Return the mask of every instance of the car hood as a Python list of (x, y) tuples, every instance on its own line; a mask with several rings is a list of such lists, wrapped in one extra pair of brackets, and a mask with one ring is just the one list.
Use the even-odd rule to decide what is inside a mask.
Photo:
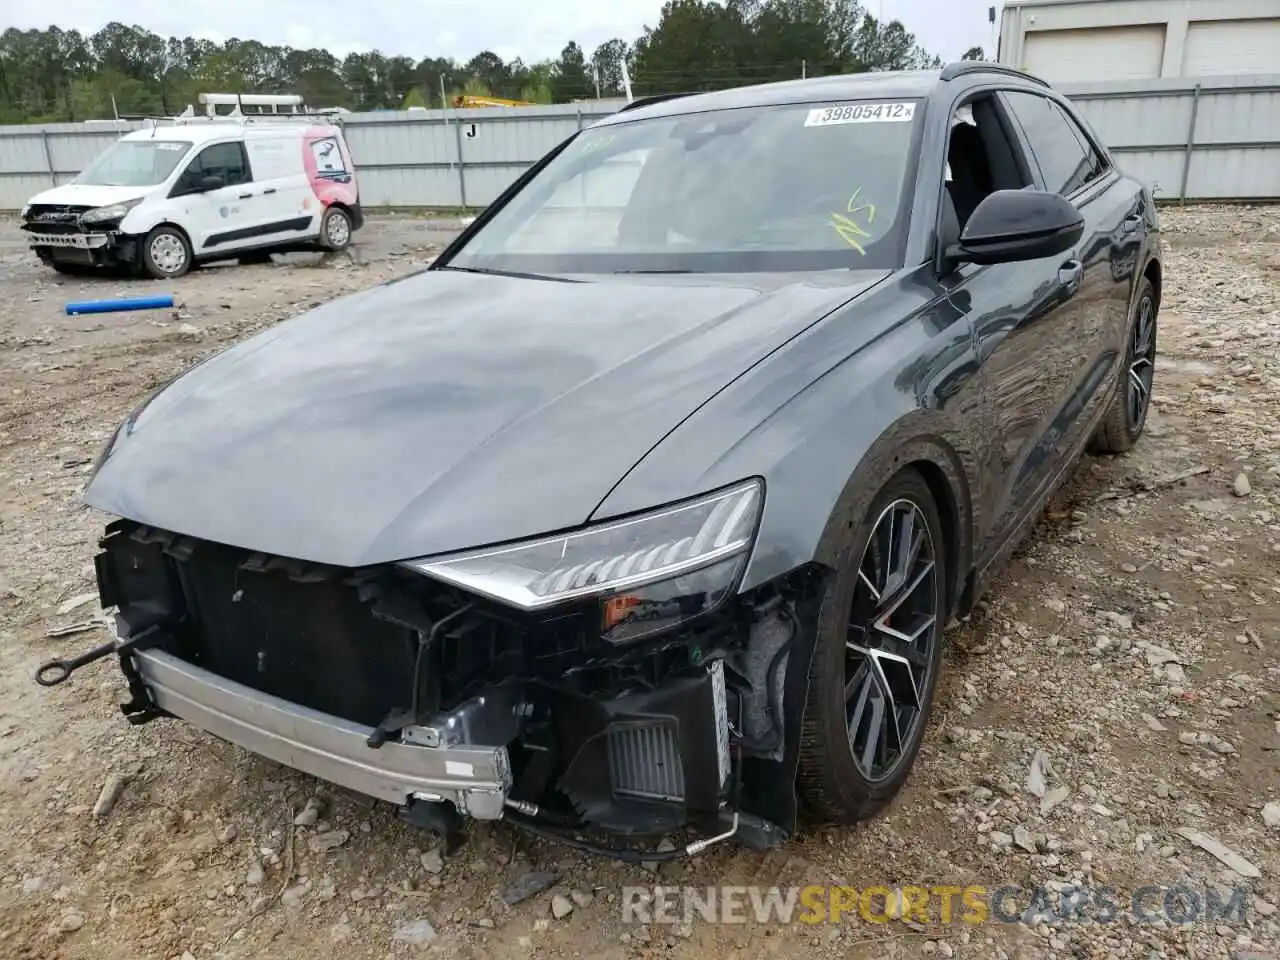
[(120, 186), (77, 184), (66, 184), (45, 191), (32, 197), (27, 203), (32, 204), (71, 205), (98, 207), (129, 201), (145, 196), (153, 190), (155, 186)]
[(223, 352), (162, 389), (122, 430), (87, 491), (88, 503), (105, 511), (174, 532), (282, 556), (353, 567), (517, 539), (580, 525), (633, 465), (697, 407), (792, 336), (886, 276), (886, 271), (844, 271), (798, 276), (611, 278), (590, 282), (564, 282), (432, 270), (333, 302)]

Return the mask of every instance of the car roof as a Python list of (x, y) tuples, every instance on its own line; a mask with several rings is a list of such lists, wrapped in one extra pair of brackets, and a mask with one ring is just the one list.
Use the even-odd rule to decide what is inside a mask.
[[(120, 139), (131, 141), (143, 141), (148, 140), (189, 142), (197, 145), (216, 140), (231, 138), (255, 139), (287, 137), (302, 137), (305, 131), (312, 129), (312, 125), (295, 121), (242, 123), (234, 120), (223, 122), (209, 122), (174, 124), (162, 124), (154, 128), (132, 131)], [(325, 126), (325, 121), (318, 118), (314, 126)]]
[(884, 72), (836, 75), (737, 87), (718, 91), (678, 96), (645, 105), (639, 101), (633, 108), (607, 118), (604, 122), (623, 121), (714, 110), (850, 99), (915, 99), (927, 96), (940, 80), (940, 70)]
[(1025, 83), (1048, 87), (1044, 80), (1003, 65), (985, 62), (969, 61), (950, 64), (941, 69), (853, 73), (752, 85), (711, 92), (641, 99), (596, 124), (600, 126), (639, 119), (681, 115), (714, 110), (861, 99), (896, 100), (922, 99), (931, 95), (942, 83), (970, 78), (990, 79), (994, 75), (1019, 85)]

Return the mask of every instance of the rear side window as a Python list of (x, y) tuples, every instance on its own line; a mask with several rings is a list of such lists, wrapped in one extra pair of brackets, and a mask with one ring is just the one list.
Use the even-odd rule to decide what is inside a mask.
[(283, 178), (298, 170), (299, 166), (297, 157), (298, 140), (279, 137), (257, 137), (246, 141), (245, 145), (249, 158), (254, 179), (259, 182)]
[(228, 186), (247, 183), (252, 180), (243, 144), (238, 142), (214, 144), (206, 147), (193, 159), (184, 176), (185, 181), (198, 182), (202, 177), (213, 176), (221, 177)]
[(1021, 92), (1004, 92), (1004, 96), (1010, 109), (1021, 126), (1043, 174), (1046, 189), (1069, 197), (1105, 171), (1105, 163), (1075, 122), (1048, 98)]

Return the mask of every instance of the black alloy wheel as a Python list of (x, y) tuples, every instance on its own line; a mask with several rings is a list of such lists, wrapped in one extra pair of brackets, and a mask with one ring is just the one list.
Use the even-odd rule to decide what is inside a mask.
[(1132, 330), (1127, 358), (1128, 366), (1128, 378), (1126, 386), (1126, 406), (1129, 429), (1136, 433), (1142, 430), (1147, 416), (1154, 379), (1156, 316), (1154, 297), (1145, 291), (1138, 304), (1136, 319)]
[(850, 524), (838, 568), (828, 582), (817, 616), (815, 646), (801, 740), (799, 790), (807, 808), (822, 819), (848, 824), (872, 816), (895, 796), (909, 775), (926, 729), (941, 666), (949, 564), (940, 516), (928, 484), (915, 469), (905, 469), (890, 480), (871, 503), (860, 523)]
[(892, 776), (916, 736), (925, 705), (923, 693), (932, 682), (934, 627), (939, 619), (936, 560), (931, 531), (920, 507), (909, 499), (897, 499), (881, 510), (863, 554), (851, 609), (846, 650), (844, 694), (850, 746), (858, 769), (868, 781), (877, 782)]
[(1154, 381), (1157, 346), (1159, 300), (1150, 279), (1143, 277), (1131, 316), (1120, 381), (1110, 405), (1091, 440), (1090, 448), (1094, 453), (1111, 454), (1124, 453), (1131, 449), (1142, 435), (1149, 414)]

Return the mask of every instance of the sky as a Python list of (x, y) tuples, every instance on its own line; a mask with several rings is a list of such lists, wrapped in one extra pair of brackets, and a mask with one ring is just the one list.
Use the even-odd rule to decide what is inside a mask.
[[(193, 36), (221, 42), (232, 37), (302, 48), (321, 47), (339, 56), (376, 49), (390, 55), (449, 56), (464, 62), (483, 49), (490, 49), (507, 61), (519, 57), (528, 62), (555, 57), (569, 40), (576, 40), (589, 54), (599, 44), (616, 36), (632, 42), (658, 20), (663, 0), (483, 0), (477, 3), (460, 0), (369, 0), (354, 4), (347, 0), (222, 0), (212, 3), (189, 0), (132, 0), (125, 8), (95, 0), (59, 0), (56, 24), (51, 24), (46, 7), (35, 3), (17, 5), (6, 15), (7, 26), (42, 29), (54, 25), (91, 34), (113, 19), (144, 27), (163, 36)], [(989, 0), (861, 0), (869, 11), (886, 19), (899, 19), (925, 48), (949, 61), (973, 46), (982, 46), (991, 54), (992, 35), (988, 17)]]

